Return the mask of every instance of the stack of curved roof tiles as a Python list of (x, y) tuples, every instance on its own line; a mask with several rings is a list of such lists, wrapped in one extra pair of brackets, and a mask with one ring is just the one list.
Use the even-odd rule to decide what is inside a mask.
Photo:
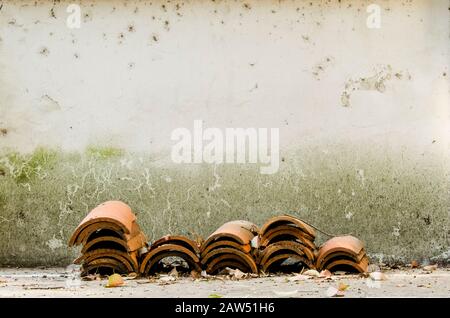
[(82, 264), (82, 275), (98, 272), (110, 272), (123, 273), (138, 272), (139, 264), (139, 254), (142, 248), (146, 248), (147, 240), (136, 222), (136, 217), (129, 206), (122, 202), (118, 201), (109, 201), (99, 205), (95, 208), (83, 219), (74, 232), (69, 242), (69, 246), (78, 245), (82, 245), (81, 256), (74, 261), (75, 264)]
[(320, 248), (316, 260), (316, 266), (320, 269), (327, 269), (331, 271), (335, 271), (340, 269), (345, 270), (351, 270), (363, 273), (368, 271), (369, 261), (364, 248), (364, 244), (358, 239), (352, 236), (336, 236), (324, 243)]
[[(82, 265), (82, 274), (115, 272), (123, 274), (133, 272), (143, 275), (152, 275), (164, 270), (164, 260), (174, 258), (182, 259), (189, 270), (199, 272), (203, 270), (210, 275), (218, 274), (227, 268), (238, 269), (245, 273), (278, 272), (289, 259), (302, 267), (320, 270), (327, 269), (331, 271), (341, 270), (357, 272), (367, 272), (369, 262), (362, 241), (352, 236), (337, 236), (327, 241), (318, 250), (315, 244), (316, 233), (313, 227), (298, 218), (288, 215), (277, 216), (270, 219), (259, 229), (254, 223), (241, 220), (228, 222), (222, 225), (200, 244), (186, 237), (178, 235), (167, 235), (155, 241), (150, 245), (136, 222), (136, 217), (129, 206), (119, 201), (108, 201), (93, 209), (82, 221), (75, 230), (69, 242), (69, 246), (82, 245), (81, 256), (73, 262)], [(298, 271), (298, 266), (291, 269)]]
[(183, 259), (186, 263), (191, 271), (201, 272), (200, 255), (200, 249), (197, 243), (183, 236), (179, 236), (167, 235), (152, 243), (149, 251), (142, 256), (139, 272), (144, 275), (151, 275), (161, 271), (161, 261), (170, 257), (175, 257)]
[(252, 250), (251, 242), (258, 232), (257, 226), (251, 222), (239, 220), (240, 221), (232, 221), (224, 224), (211, 234), (201, 246), (201, 263), (208, 274), (216, 274), (227, 267), (238, 269), (244, 272), (253, 273), (259, 273)]
[(270, 218), (262, 227), (260, 233), (260, 246), (261, 250), (258, 261), (261, 271), (266, 272), (273, 272), (281, 269), (281, 265), (289, 259), (300, 263), (304, 267), (311, 268), (315, 268), (315, 257), (316, 247), (314, 243), (316, 234), (313, 228), (302, 221), (292, 216), (286, 215)]

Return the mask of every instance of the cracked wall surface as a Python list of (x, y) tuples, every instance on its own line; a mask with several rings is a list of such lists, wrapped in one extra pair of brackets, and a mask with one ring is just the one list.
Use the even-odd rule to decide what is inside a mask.
[[(301, 217), (331, 234), (353, 233), (364, 240), (373, 261), (408, 262), (412, 259), (448, 261), (450, 200), (449, 173), (449, 96), (448, 63), (449, 11), (447, 1), (380, 1), (381, 23), (379, 30), (366, 27), (368, 1), (80, 1), (81, 29), (66, 27), (68, 1), (2, 1), (0, 12), (0, 265), (60, 265), (69, 264), (78, 251), (66, 248), (69, 235), (87, 212), (105, 199), (125, 200), (134, 210), (145, 233), (152, 239), (168, 233), (206, 236), (224, 222), (233, 219), (249, 219), (261, 225), (270, 215), (289, 212)], [(262, 176), (255, 164), (175, 164), (170, 161), (171, 132), (178, 127), (192, 128), (195, 119), (202, 119), (206, 127), (275, 127), (280, 129), (280, 172)]]

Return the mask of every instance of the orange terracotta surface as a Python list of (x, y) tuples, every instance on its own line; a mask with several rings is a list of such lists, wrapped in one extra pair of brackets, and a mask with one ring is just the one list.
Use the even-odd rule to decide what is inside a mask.
[(150, 245), (152, 249), (159, 246), (166, 244), (173, 244), (182, 246), (190, 250), (195, 254), (200, 254), (200, 248), (196, 242), (184, 236), (176, 235), (167, 235), (155, 241)]
[(310, 226), (301, 220), (293, 216), (289, 215), (280, 215), (282, 216), (277, 216), (270, 219), (263, 225), (260, 231), (260, 237), (264, 237), (268, 231), (279, 226), (288, 225), (292, 225), (298, 227), (301, 231), (305, 232), (308, 236), (314, 239), (316, 235), (315, 230)]
[(83, 230), (90, 225), (101, 222), (105, 222), (113, 224), (125, 234), (131, 234), (133, 225), (136, 219), (136, 217), (131, 210), (129, 206), (124, 203), (120, 201), (109, 201), (101, 204), (92, 210), (81, 222), (75, 230), (69, 242), (70, 247), (78, 242), (78, 237)]
[(202, 245), (201, 250), (205, 250), (207, 246), (213, 242), (220, 239), (233, 240), (242, 245), (250, 244), (251, 240), (258, 234), (258, 229), (256, 225), (250, 222), (246, 221), (239, 220), (225, 223), (209, 236), (206, 241)]
[(332, 238), (324, 243), (320, 248), (317, 257), (316, 264), (321, 265), (323, 261), (327, 255), (337, 252), (343, 252), (349, 255), (356, 257), (360, 254), (361, 250), (363, 250), (364, 246), (363, 242), (355, 237), (351, 236), (338, 236)]
[[(189, 249), (180, 245), (174, 244), (164, 244), (152, 248), (148, 253), (144, 254), (139, 268), (139, 273), (148, 273), (151, 269), (157, 262), (155, 259), (158, 258), (158, 261), (166, 257), (173, 256), (178, 256), (183, 258), (189, 263), (194, 263), (196, 264), (200, 262), (199, 256)], [(157, 258), (162, 255), (163, 257)]]

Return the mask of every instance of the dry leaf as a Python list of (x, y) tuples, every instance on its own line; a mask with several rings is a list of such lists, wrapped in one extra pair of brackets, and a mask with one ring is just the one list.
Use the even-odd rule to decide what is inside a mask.
[(327, 269), (323, 270), (322, 270), (319, 275), (319, 277), (329, 279), (332, 277), (332, 273)]
[(334, 287), (329, 287), (326, 292), (326, 296), (329, 297), (343, 297), (345, 295), (344, 291), (342, 291)]
[(108, 288), (112, 287), (116, 287), (124, 285), (124, 281), (121, 275), (119, 274), (113, 274), (108, 277), (108, 281), (106, 286), (104, 286)]
[(128, 280), (133, 280), (137, 278), (138, 277), (137, 273), (133, 272), (130, 273), (123, 279)]
[(170, 275), (161, 275), (158, 280), (164, 282), (168, 282), (177, 280), (176, 279), (176, 278)]
[(99, 275), (97, 274), (93, 275), (92, 274), (84, 276), (81, 279), (84, 281), (93, 281), (98, 279), (99, 277)]
[(227, 268), (229, 272), (229, 276), (230, 275), (234, 278), (238, 279), (238, 280), (243, 278), (247, 275), (238, 269), (231, 269)]
[(433, 271), (437, 269), (438, 267), (438, 265), (436, 264), (434, 265), (428, 265), (423, 267), (423, 270), (426, 271)]
[(383, 281), (387, 279), (386, 275), (384, 273), (380, 272), (372, 272), (374, 273), (370, 273), (370, 275), (369, 275), (372, 280), (377, 281)]
[(419, 267), (419, 263), (415, 260), (414, 259), (411, 263), (411, 268), (418, 268)]
[(349, 285), (343, 282), (340, 282), (338, 286), (338, 290), (342, 292), (348, 289), (349, 287)]
[(320, 275), (318, 271), (316, 270), (311, 269), (309, 270), (308, 270), (302, 273), (304, 275), (314, 277), (319, 277)]

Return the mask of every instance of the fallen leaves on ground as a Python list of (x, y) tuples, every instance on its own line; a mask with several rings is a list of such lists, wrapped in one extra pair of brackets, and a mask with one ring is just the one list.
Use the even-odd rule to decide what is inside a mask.
[(224, 271), (224, 272), (232, 278), (239, 280), (247, 277), (246, 273), (243, 273), (241, 270), (237, 269), (233, 269), (226, 267)]
[(426, 271), (431, 272), (437, 269), (438, 267), (438, 265), (436, 264), (434, 265), (428, 265), (423, 267), (423, 270)]
[(338, 288), (332, 286), (327, 289), (326, 294), (327, 297), (341, 297), (345, 296), (345, 292), (338, 289)]
[(120, 274), (113, 274), (109, 276), (108, 279), (107, 285), (104, 287), (110, 288), (114, 287), (118, 287), (124, 285), (124, 280)]
[(101, 276), (98, 274), (92, 274), (84, 276), (81, 279), (84, 281), (88, 281), (101, 280)]
[(380, 272), (373, 272), (372, 274), (371, 272), (369, 276), (372, 280), (377, 281), (382, 281), (387, 280), (387, 276), (384, 273)]
[(319, 274), (320, 279), (321, 278), (330, 279), (332, 278), (332, 274), (328, 269), (324, 269), (326, 270), (322, 270)]
[(137, 278), (138, 277), (137, 273), (133, 272), (131, 273), (130, 273), (125, 277), (123, 278), (126, 280), (133, 280)]
[(419, 263), (415, 260), (413, 260), (410, 265), (411, 265), (411, 268), (418, 268), (419, 267)]
[(235, 269), (228, 267), (225, 268), (218, 273), (218, 275), (211, 275), (207, 274), (204, 270), (203, 272), (202, 270), (201, 277), (208, 279), (223, 280), (221, 281), (228, 280), (239, 280), (251, 278), (255, 278), (260, 277), (258, 274), (252, 273), (247, 273), (243, 272), (237, 268)]
[(340, 282), (338, 286), (338, 290), (344, 292), (342, 291), (346, 291), (349, 287), (349, 285), (343, 282)]
[(168, 275), (160, 275), (158, 279), (158, 283), (161, 284), (166, 284), (176, 281), (176, 278), (174, 276)]
[(318, 271), (313, 269), (309, 269), (311, 270), (308, 270), (302, 273), (304, 275), (314, 277), (319, 277), (320, 275)]

